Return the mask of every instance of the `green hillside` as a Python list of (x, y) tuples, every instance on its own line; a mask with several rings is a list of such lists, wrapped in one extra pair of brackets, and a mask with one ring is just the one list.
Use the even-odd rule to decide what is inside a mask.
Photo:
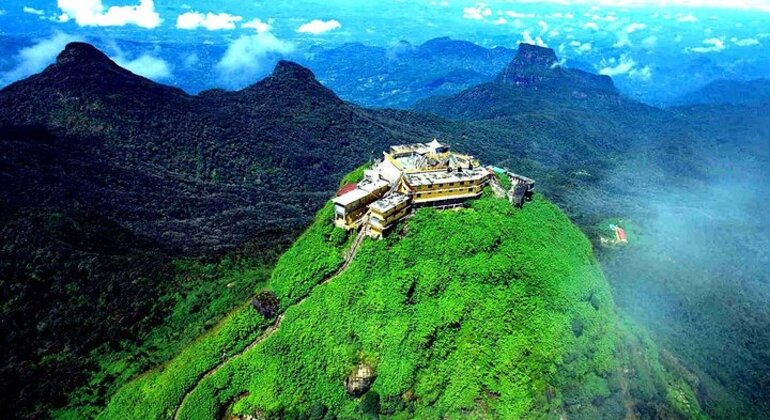
[[(100, 418), (173, 418), (198, 419), (220, 418), (229, 410), (236, 414), (262, 414), (268, 417), (345, 418), (380, 415), (399, 418), (522, 417), (619, 418), (629, 413), (655, 412), (671, 418), (699, 416), (700, 411), (690, 384), (659, 355), (650, 340), (631, 334), (616, 317), (610, 290), (586, 238), (557, 207), (539, 195), (521, 211), (489, 194), (458, 211), (420, 210), (384, 241), (363, 240), (349, 266), (342, 264), (354, 238), (331, 225), (331, 206), (326, 206), (303, 236), (280, 259), (266, 287), (277, 294), (284, 314), (268, 321), (247, 305), (231, 313), (221, 324), (194, 342), (166, 366), (141, 376), (117, 392)], [(377, 374), (369, 391), (356, 398), (346, 392), (345, 379), (363, 363)]]

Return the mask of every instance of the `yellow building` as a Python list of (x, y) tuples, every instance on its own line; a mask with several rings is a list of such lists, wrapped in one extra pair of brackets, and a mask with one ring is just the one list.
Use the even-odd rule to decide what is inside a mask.
[(335, 211), (335, 224), (339, 227), (347, 229), (358, 227), (368, 210), (368, 205), (382, 197), (391, 187), (391, 186), (386, 180), (368, 178), (358, 184), (357, 188), (333, 199)]
[(460, 204), (470, 199), (478, 198), (488, 184), (491, 175), (487, 169), (479, 167), (472, 169), (448, 171), (448, 170), (408, 173), (403, 176), (400, 192), (411, 194), (414, 208), (428, 205), (433, 206), (451, 206)]
[(369, 218), (369, 236), (377, 238), (382, 237), (384, 232), (388, 230), (410, 212), (411, 202), (411, 196), (395, 192), (373, 203), (369, 207), (370, 211)]
[(480, 196), (492, 175), (488, 170), (480, 166), (479, 162), (471, 156), (451, 151), (449, 146), (434, 140), (429, 143), (420, 143), (391, 146), (382, 159), (374, 163), (372, 169), (365, 171), (363, 180), (356, 188), (333, 199), (335, 206), (335, 224), (341, 228), (351, 229), (366, 223), (371, 237), (380, 237), (414, 208), (423, 206), (446, 207), (459, 205), (466, 201)]

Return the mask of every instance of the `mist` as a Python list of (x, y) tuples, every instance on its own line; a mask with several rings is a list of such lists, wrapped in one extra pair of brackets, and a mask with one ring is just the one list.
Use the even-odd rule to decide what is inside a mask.
[[(663, 348), (672, 352), (683, 366), (697, 374), (699, 398), (707, 403), (714, 400), (731, 407), (746, 402), (758, 408), (770, 402), (770, 281), (770, 220), (767, 216), (770, 203), (770, 142), (761, 129), (727, 130), (721, 133), (702, 132), (693, 138), (688, 156), (670, 156), (670, 160), (682, 159), (692, 164), (694, 169), (690, 173), (666, 174), (657, 163), (635, 164), (615, 170), (605, 181), (605, 188), (624, 191), (621, 206), (629, 211), (623, 217), (635, 240), (621, 249), (600, 249), (600, 255), (619, 309), (650, 331)], [(724, 390), (736, 391), (745, 401), (729, 401)]]

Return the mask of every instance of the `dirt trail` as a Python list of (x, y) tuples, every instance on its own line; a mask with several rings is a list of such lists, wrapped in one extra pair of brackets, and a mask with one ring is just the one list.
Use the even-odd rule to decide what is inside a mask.
[[(280, 327), (284, 319), (285, 311), (276, 318), (274, 322), (263, 331), (257, 338), (241, 351), (228, 358), (222, 360), (203, 374), (196, 382), (185, 394), (176, 409), (173, 418), (180, 419), (179, 415), (182, 407), (192, 393), (202, 381), (215, 374), (228, 362), (238, 359), (276, 332)], [(365, 238), (367, 233), (366, 225), (364, 222), (364, 226), (360, 229), (349, 250), (346, 252), (342, 266), (334, 273), (318, 284), (316, 287), (326, 284), (344, 272), (349, 266), (353, 260), (361, 244)], [(290, 307), (295, 307), (305, 302), (312, 293), (312, 289), (304, 298)]]

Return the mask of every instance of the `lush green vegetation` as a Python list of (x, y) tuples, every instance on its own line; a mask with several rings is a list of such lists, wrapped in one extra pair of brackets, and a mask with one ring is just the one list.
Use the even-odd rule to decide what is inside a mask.
[[(278, 262), (268, 287), (276, 292), (286, 310), (282, 327), (257, 346), (226, 363), (196, 386), (179, 412), (181, 418), (215, 418), (228, 406), (236, 413), (260, 412), (269, 416), (322, 418), (326, 413), (344, 417), (375, 415), (422, 418), (499, 415), (506, 418), (538, 415), (557, 416), (564, 412), (571, 418), (622, 417), (628, 408), (643, 404), (688, 417), (699, 411), (687, 384), (676, 383), (683, 391), (676, 393), (650, 341), (635, 344), (637, 360), (630, 360), (624, 345), (638, 338), (619, 326), (607, 284), (593, 256), (589, 242), (559, 209), (539, 196), (521, 211), (489, 195), (460, 211), (419, 210), (410, 221), (384, 241), (365, 241), (350, 267), (328, 284), (312, 289), (315, 284), (334, 273), (347, 240), (331, 227), (330, 207), (324, 208), (313, 225)], [(233, 321), (256, 311), (244, 307), (233, 314), (219, 327), (196, 342), (162, 370), (143, 376), (116, 394), (102, 418), (166, 418), (173, 412), (185, 389), (192, 389), (193, 381), (217, 362), (221, 350), (217, 332), (232, 326), (233, 339), (243, 349), (251, 336), (236, 328), (251, 332), (265, 320), (252, 319), (238, 326)], [(377, 377), (371, 390), (359, 399), (348, 396), (343, 385), (344, 378), (363, 360), (375, 367)], [(290, 306), (309, 292), (309, 298), (299, 305)], [(623, 374), (625, 366), (632, 366), (631, 374)]]
[[(240, 305), (215, 328), (203, 335), (182, 351), (172, 361), (137, 378), (117, 392), (99, 418), (166, 418), (172, 415), (188, 390), (192, 389), (204, 374), (228, 357), (242, 350), (258, 336), (273, 321), (265, 319), (248, 305)], [(319, 218), (281, 258), (269, 281), (270, 288), (276, 292), (282, 307), (287, 307), (295, 303), (309, 292), (315, 284), (320, 282), (336, 270), (342, 263), (344, 250), (349, 243), (348, 236), (343, 230), (335, 229), (331, 226), (332, 207), (328, 204), (319, 214)]]
[[(125, 341), (116, 349), (106, 345), (94, 350), (91, 355), (94, 365), (87, 385), (80, 388), (69, 397), (68, 408), (57, 411), (56, 417), (73, 418), (94, 417), (103, 407), (103, 401), (137, 375), (172, 359), (177, 363), (204, 363), (203, 359), (185, 360), (177, 356), (180, 350), (188, 347), (197, 348), (201, 345), (194, 339), (208, 331), (219, 337), (250, 333), (248, 326), (254, 324), (246, 311), (235, 319), (233, 325), (221, 325), (212, 330), (219, 320), (234, 308), (241, 305), (254, 291), (265, 284), (270, 274), (269, 266), (266, 262), (252, 258), (231, 259), (226, 258), (218, 263), (204, 263), (192, 260), (178, 260), (175, 264), (177, 272), (176, 277), (169, 282), (157, 305), (169, 307), (168, 315), (159, 325), (150, 328), (139, 345), (131, 341)], [(158, 378), (154, 372), (142, 376)]]

